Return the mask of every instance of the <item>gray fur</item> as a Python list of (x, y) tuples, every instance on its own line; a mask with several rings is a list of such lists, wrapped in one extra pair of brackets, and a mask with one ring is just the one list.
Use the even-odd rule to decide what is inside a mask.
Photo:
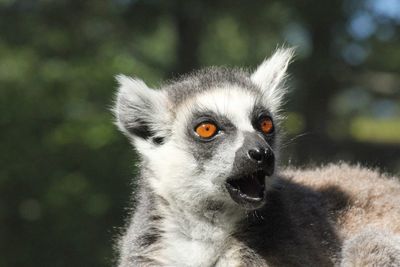
[(389, 232), (381, 229), (368, 229), (360, 231), (361, 232), (348, 240), (344, 243), (342, 254), (344, 260), (341, 264), (342, 267), (355, 266), (386, 266), (394, 267), (399, 266), (400, 260), (400, 237), (395, 235), (393, 232)]
[(196, 94), (204, 93), (206, 91), (219, 86), (229, 86), (236, 85), (247, 90), (253, 91), (254, 93), (258, 93), (259, 91), (254, 83), (250, 79), (251, 73), (243, 69), (220, 67), (211, 67), (199, 70), (171, 81), (164, 87), (175, 106), (177, 106), (189, 98)]
[[(303, 170), (275, 168), (275, 174), (265, 176), (265, 195), (258, 205), (246, 205), (233, 201), (225, 186), (232, 174), (245, 177), (259, 166), (246, 156), (250, 148), (262, 146), (270, 150), (271, 155), (263, 168), (273, 171), (279, 148), (279, 106), (281, 102), (283, 78), (292, 52), (280, 50), (272, 57), (264, 62), (253, 74), (240, 70), (232, 70), (225, 68), (211, 68), (200, 71), (173, 82), (157, 91), (146, 87), (143, 82), (122, 77), (115, 110), (118, 126), (132, 141), (142, 158), (138, 189), (135, 195), (136, 208), (118, 245), (120, 267), (139, 266), (375, 266), (400, 266), (400, 181), (372, 170), (343, 164)], [(194, 132), (196, 126), (204, 117), (213, 120), (221, 130), (212, 140), (200, 140)], [(264, 135), (257, 126), (258, 118), (266, 112), (275, 121), (276, 131), (270, 135)], [(163, 142), (154, 142), (154, 137), (162, 137)]]

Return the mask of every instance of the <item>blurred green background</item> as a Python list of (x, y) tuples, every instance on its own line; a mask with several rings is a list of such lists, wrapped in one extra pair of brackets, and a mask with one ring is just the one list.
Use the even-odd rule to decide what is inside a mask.
[(109, 266), (114, 264), (113, 239), (124, 223), (132, 190), (136, 156), (123, 136), (116, 130), (110, 110), (116, 87), (114, 76), (119, 73), (138, 76), (154, 87), (164, 80), (203, 66), (218, 65), (255, 67), (280, 44), (298, 46), (296, 62), (290, 67), (290, 91), (286, 105), (287, 112), (285, 149), (283, 164), (306, 165), (341, 160), (358, 162), (396, 174), (400, 173), (400, 6), (399, 0), (359, 1), (350, 0), (256, 1), (221, 1), (103, 0), (72, 1), (62, 0), (0, 0), (0, 266)]

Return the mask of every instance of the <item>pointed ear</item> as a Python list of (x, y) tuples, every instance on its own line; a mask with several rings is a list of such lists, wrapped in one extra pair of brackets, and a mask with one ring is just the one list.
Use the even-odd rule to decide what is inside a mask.
[(145, 139), (157, 143), (162, 142), (162, 138), (167, 136), (168, 115), (169, 113), (167, 107), (168, 100), (165, 92), (148, 88), (142, 80), (132, 78), (122, 75), (118, 75), (116, 78), (119, 84), (116, 102), (113, 110), (116, 118), (116, 123), (120, 130), (129, 137)]
[(282, 86), (284, 82), (286, 75), (287, 68), (293, 57), (294, 53), (294, 48), (280, 48), (269, 58), (263, 61), (261, 65), (259, 65), (255, 72), (251, 75), (251, 79), (261, 90), (265, 98), (279, 106), (282, 101), (282, 99), (286, 92), (285, 88)]

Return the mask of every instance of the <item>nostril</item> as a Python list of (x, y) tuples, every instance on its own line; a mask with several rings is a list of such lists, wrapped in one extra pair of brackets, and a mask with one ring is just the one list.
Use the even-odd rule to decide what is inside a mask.
[(252, 149), (248, 151), (248, 156), (249, 154), (250, 159), (254, 160), (258, 162), (263, 161), (263, 160), (265, 156), (264, 156), (265, 154), (264, 149), (257, 150), (253, 149)]

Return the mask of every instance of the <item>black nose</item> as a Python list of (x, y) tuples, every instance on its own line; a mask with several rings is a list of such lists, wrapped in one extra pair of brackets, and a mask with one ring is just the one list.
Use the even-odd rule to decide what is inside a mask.
[(238, 175), (245, 173), (252, 173), (255, 171), (263, 170), (267, 176), (271, 176), (274, 172), (275, 162), (275, 157), (272, 149), (263, 137), (256, 133), (251, 132), (251, 133), (245, 131), (243, 145), (236, 151), (235, 156), (232, 173)]
[(267, 153), (265, 149), (263, 148), (259, 148), (257, 149), (250, 149), (248, 152), (248, 154), (249, 158), (259, 163), (263, 162), (267, 157)]
[[(274, 155), (272, 151), (270, 149), (266, 148), (267, 149), (263, 148), (259, 147), (261, 148), (252, 149), (248, 150), (247, 155), (248, 153), (248, 157), (253, 161), (256, 162), (258, 166), (262, 166), (263, 169), (265, 169), (273, 168), (274, 163)], [(269, 170), (273, 172), (273, 169)]]

